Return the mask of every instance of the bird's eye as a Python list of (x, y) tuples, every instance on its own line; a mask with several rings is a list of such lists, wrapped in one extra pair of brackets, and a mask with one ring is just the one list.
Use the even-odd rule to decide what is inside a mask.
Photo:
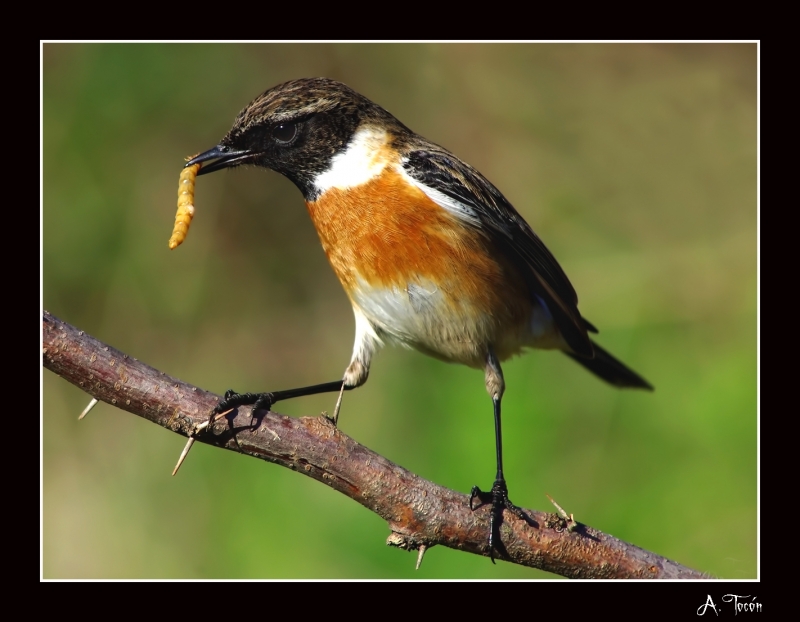
[(285, 144), (291, 142), (297, 134), (297, 125), (293, 123), (285, 123), (276, 126), (272, 132), (273, 138), (279, 143)]

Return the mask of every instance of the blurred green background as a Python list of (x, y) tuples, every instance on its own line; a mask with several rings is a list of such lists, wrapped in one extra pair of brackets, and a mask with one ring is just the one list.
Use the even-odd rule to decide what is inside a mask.
[[(483, 172), (524, 215), (559, 260), (579, 293), (582, 313), (600, 328), (599, 342), (656, 385), (655, 393), (614, 390), (559, 353), (535, 351), (504, 364), (508, 389), (504, 401), (505, 460), (511, 495), (516, 504), (550, 511), (547, 492), (582, 522), (692, 567), (725, 578), (757, 577), (757, 50), (755, 45), (531, 44), (276, 44), (254, 45), (47, 44), (43, 48), (43, 304), (53, 314), (150, 365), (214, 392), (282, 389), (338, 379), (349, 361), (354, 331), (351, 309), (327, 262), (297, 189), (278, 174), (248, 168), (202, 177), (197, 183), (196, 217), (186, 243), (176, 251), (167, 250), (183, 157), (217, 145), (240, 109), (262, 91), (284, 80), (317, 75), (339, 79), (383, 106), (414, 130), (454, 152)], [(43, 372), (43, 577), (54, 578), (536, 578), (552, 575), (442, 548), (429, 551), (419, 572), (414, 570), (415, 555), (386, 547), (386, 523), (350, 500), (293, 471), (198, 444), (176, 478), (169, 475), (185, 439), (103, 403), (80, 423), (76, 422), (90, 397), (49, 372)], [(389, 348), (377, 355), (368, 384), (345, 397), (340, 426), (355, 439), (423, 477), (465, 493), (476, 483), (488, 489), (494, 474), (493, 423), (481, 372), (435, 361), (413, 351)], [(281, 402), (279, 412), (311, 416), (333, 408), (335, 395)]]

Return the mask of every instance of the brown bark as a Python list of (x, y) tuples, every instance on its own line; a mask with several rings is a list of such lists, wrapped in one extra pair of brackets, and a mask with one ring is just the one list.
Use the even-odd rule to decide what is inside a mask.
[[(241, 408), (214, 424), (212, 433), (198, 433), (197, 441), (257, 457), (306, 474), (357, 501), (386, 520), (392, 532), (386, 543), (412, 550), (439, 545), (488, 556), (489, 506), (470, 511), (468, 496), (428, 482), (366, 448), (341, 432), (325, 417), (288, 417), (272, 412), (261, 413), (252, 421), (250, 408)], [(94, 397), (149, 420), (183, 436), (191, 436), (198, 425), (206, 421), (220, 397), (169, 376), (102, 343), (44, 311), (43, 316), (43, 365)], [(506, 511), (501, 529), (503, 550), (496, 551), (494, 557), (572, 578), (674, 578), (700, 579), (708, 576), (557, 514), (525, 509), (530, 521), (522, 521)]]

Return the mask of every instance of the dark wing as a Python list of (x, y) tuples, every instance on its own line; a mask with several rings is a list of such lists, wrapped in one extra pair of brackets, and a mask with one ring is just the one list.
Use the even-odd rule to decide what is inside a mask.
[(431, 149), (411, 151), (404, 161), (404, 171), (422, 186), (432, 189), (445, 197), (430, 196), (450, 211), (457, 214), (468, 225), (487, 228), (491, 236), (516, 264), (529, 267), (524, 276), (533, 293), (545, 301), (563, 337), (575, 354), (586, 357), (594, 357), (594, 351), (586, 330), (597, 332), (593, 326), (582, 318), (577, 308), (577, 294), (557, 261), (528, 224), (498, 190), (476, 170), (441, 148), (431, 144)]

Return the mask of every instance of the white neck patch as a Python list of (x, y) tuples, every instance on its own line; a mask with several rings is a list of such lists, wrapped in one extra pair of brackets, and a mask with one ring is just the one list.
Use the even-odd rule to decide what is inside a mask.
[(389, 141), (389, 136), (384, 130), (373, 127), (365, 127), (357, 131), (351, 139), (345, 150), (332, 158), (330, 167), (314, 180), (315, 187), (321, 194), (332, 188), (343, 189), (355, 187), (366, 183), (381, 173), (386, 165), (390, 163), (389, 154), (385, 148)]

